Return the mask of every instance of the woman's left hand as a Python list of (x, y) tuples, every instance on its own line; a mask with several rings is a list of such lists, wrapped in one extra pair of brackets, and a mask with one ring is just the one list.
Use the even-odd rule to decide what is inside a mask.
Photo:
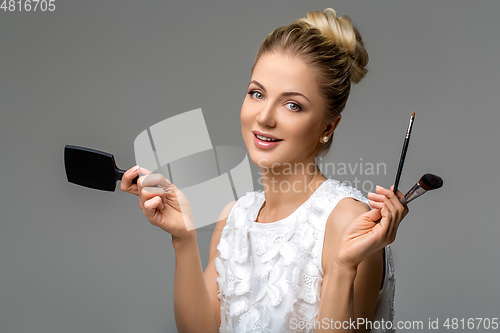
[(337, 265), (351, 269), (356, 269), (361, 262), (370, 255), (390, 244), (395, 240), (397, 230), (401, 221), (408, 214), (408, 206), (400, 204), (399, 199), (404, 196), (399, 190), (394, 194), (392, 185), (390, 190), (377, 185), (376, 193), (369, 193), (368, 196), (370, 205), (373, 209), (359, 216), (346, 226), (339, 240), (336, 261)]

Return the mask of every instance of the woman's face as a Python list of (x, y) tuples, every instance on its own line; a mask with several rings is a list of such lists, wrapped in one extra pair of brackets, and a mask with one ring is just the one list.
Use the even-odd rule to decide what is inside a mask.
[[(242, 136), (251, 158), (256, 165), (267, 168), (279, 166), (285, 167), (297, 163), (313, 163), (317, 148), (326, 128), (324, 117), (325, 104), (312, 71), (302, 60), (294, 57), (289, 57), (279, 53), (263, 54), (255, 66), (248, 89), (248, 92), (242, 104), (241, 113)], [(260, 134), (280, 140), (271, 142), (258, 137)]]

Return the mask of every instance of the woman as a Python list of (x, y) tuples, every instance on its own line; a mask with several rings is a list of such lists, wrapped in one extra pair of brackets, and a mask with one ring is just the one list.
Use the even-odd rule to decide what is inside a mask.
[[(222, 212), (213, 234), (206, 271), (202, 270), (190, 204), (181, 191), (162, 176), (147, 172), (134, 186), (131, 180), (139, 174), (137, 168), (128, 169), (122, 180), (121, 189), (139, 196), (141, 208), (151, 223), (170, 233), (176, 254), (174, 298), (176, 323), (180, 332), (298, 332), (359, 331), (391, 331), (386, 321), (392, 321), (392, 307), (394, 280), (391, 273), (389, 244), (393, 242), (399, 224), (409, 210), (399, 202), (402, 193), (379, 187), (365, 199), (357, 190), (324, 176), (315, 163), (316, 157), (327, 152), (349, 94), (351, 83), (358, 83), (365, 74), (368, 57), (359, 33), (347, 17), (336, 17), (335, 11), (329, 8), (322, 12), (312, 12), (288, 26), (278, 28), (266, 37), (260, 48), (252, 69), (250, 84), (241, 109), (242, 135), (252, 161), (262, 169), (264, 191), (250, 192), (238, 200), (228, 204)], [(371, 320), (372, 325), (360, 325)]]

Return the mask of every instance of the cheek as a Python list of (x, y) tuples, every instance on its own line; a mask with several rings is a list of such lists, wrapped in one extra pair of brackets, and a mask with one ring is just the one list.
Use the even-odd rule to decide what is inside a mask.
[(244, 128), (247, 126), (248, 120), (248, 113), (245, 109), (245, 108), (244, 104), (241, 109), (240, 114), (241, 127)]
[(248, 126), (251, 126), (252, 122), (252, 116), (253, 118), (252, 110), (249, 106), (247, 100), (248, 99), (245, 99), (242, 105), (240, 113), (241, 127), (244, 128), (248, 128)]
[(317, 126), (314, 126), (314, 124), (307, 124), (303, 122), (299, 122), (294, 124), (289, 124), (288, 127), (289, 128), (293, 138), (294, 138), (299, 142), (303, 144), (306, 144), (312, 141), (316, 141), (317, 131)]
[(249, 136), (249, 134), (252, 128), (251, 114), (244, 104), (241, 109), (240, 116), (242, 139), (248, 144)]

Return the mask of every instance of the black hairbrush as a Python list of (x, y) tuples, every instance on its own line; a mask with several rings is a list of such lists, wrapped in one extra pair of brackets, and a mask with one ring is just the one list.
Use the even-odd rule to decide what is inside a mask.
[[(64, 160), (67, 179), (70, 182), (82, 186), (105, 191), (115, 191), (116, 185), (116, 181), (121, 180), (126, 170), (119, 169), (116, 165), (114, 157), (112, 154), (89, 148), (76, 146), (66, 145), (64, 152)], [(138, 176), (133, 180), (133, 184), (137, 182)]]

